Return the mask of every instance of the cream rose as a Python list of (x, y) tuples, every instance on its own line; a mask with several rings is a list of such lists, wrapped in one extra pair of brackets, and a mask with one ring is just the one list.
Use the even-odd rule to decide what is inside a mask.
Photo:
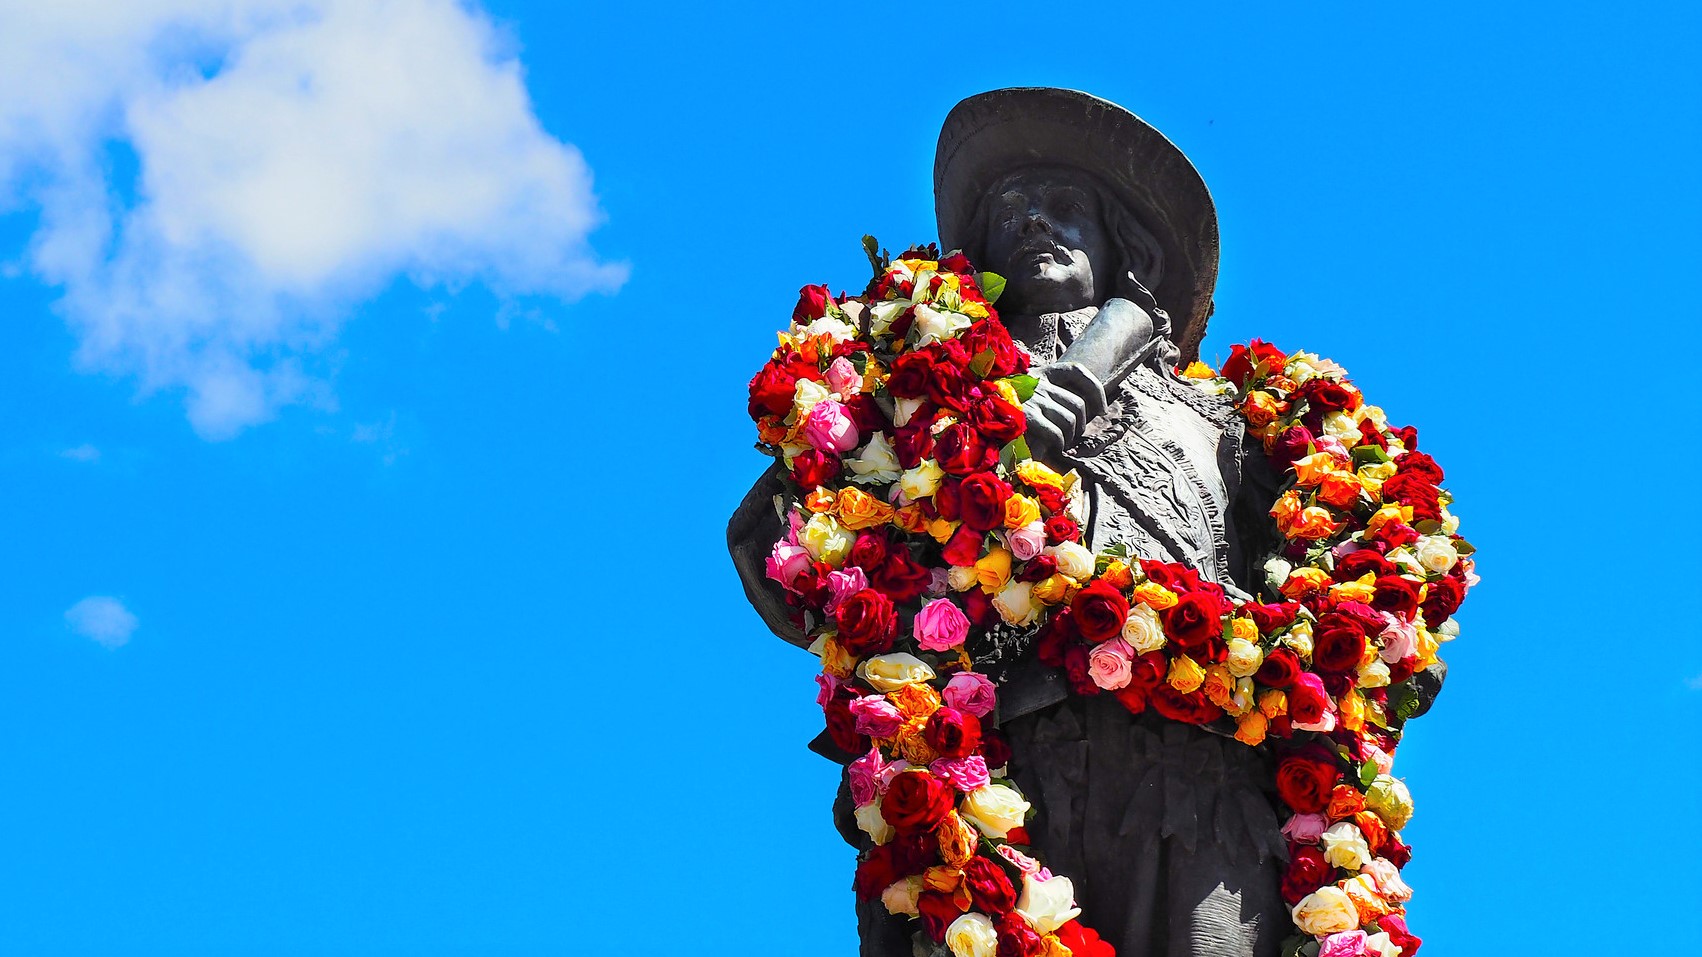
[(1089, 578), (1094, 574), (1095, 563), (1093, 553), (1079, 543), (1073, 542), (1063, 542), (1046, 551), (1056, 561), (1058, 572), (1068, 577), (1081, 581)]
[(823, 383), (810, 379), (800, 378), (795, 381), (794, 389), (793, 410), (800, 421), (808, 415), (815, 405), (831, 397), (831, 392)]
[(1239, 679), (1254, 675), (1263, 663), (1264, 655), (1262, 649), (1255, 642), (1240, 638), (1233, 638), (1227, 643), (1228, 655), (1226, 664), (1230, 674)]
[(955, 957), (996, 957), (998, 940), (997, 932), (991, 920), (980, 913), (970, 912), (960, 916), (947, 927), (945, 934), (945, 943)]
[(1325, 860), (1333, 866), (1357, 872), (1373, 859), (1364, 835), (1352, 821), (1343, 821), (1328, 828), (1322, 835)]
[(881, 811), (881, 802), (878, 797), (875, 801), (857, 807), (854, 812), (858, 827), (868, 835), (874, 844), (881, 845), (887, 843), (896, 833), (895, 829), (884, 820)]
[(899, 478), (899, 487), (902, 494), (908, 499), (913, 501), (932, 496), (940, 486), (944, 473), (935, 460), (926, 458), (913, 468), (904, 471)]
[(1414, 808), (1412, 797), (1404, 782), (1387, 774), (1379, 774), (1368, 789), (1365, 798), (1366, 807), (1378, 816), (1391, 829), (1400, 830), (1410, 822)]
[(867, 659), (858, 666), (857, 674), (879, 693), (886, 694), (908, 685), (927, 682), (935, 677), (935, 673), (929, 665), (912, 655), (900, 652)]
[(882, 903), (890, 914), (912, 916), (919, 916), (918, 902), (920, 894), (924, 888), (922, 877), (913, 875), (892, 884), (883, 891), (881, 897)]
[(816, 514), (805, 524), (799, 536), (800, 543), (816, 559), (837, 567), (841, 565), (855, 541), (855, 533), (845, 528), (830, 514)]
[(1056, 876), (1041, 881), (1034, 875), (1024, 875), (1022, 891), (1015, 909), (1037, 931), (1043, 934), (1051, 933), (1080, 914), (1080, 910), (1075, 904), (1073, 884), (1068, 877)]
[(1010, 830), (1021, 826), (1031, 806), (1015, 789), (997, 784), (988, 784), (967, 794), (959, 809), (959, 814), (989, 837), (1004, 839)]
[(1444, 574), (1451, 570), (1458, 561), (1459, 556), (1451, 540), (1447, 536), (1432, 535), (1421, 537), (1415, 549), (1417, 558), (1426, 570), (1435, 574)]
[(1005, 622), (1014, 625), (1027, 625), (1037, 620), (1041, 610), (1032, 597), (1033, 582), (1012, 581), (999, 591), (993, 599), (992, 603)]
[(975, 568), (971, 566), (953, 566), (948, 572), (947, 581), (950, 588), (955, 591), (960, 592), (966, 591), (979, 585)]
[(887, 436), (883, 433), (876, 432), (858, 455), (844, 461), (857, 476), (852, 480), (862, 484), (885, 484), (898, 480), (903, 470)]
[(914, 311), (914, 328), (918, 334), (918, 346), (957, 337), (971, 325), (970, 317), (956, 313), (937, 310), (926, 304), (917, 304)]
[(1167, 640), (1157, 613), (1146, 603), (1135, 603), (1125, 621), (1121, 635), (1138, 654), (1145, 654), (1159, 649), (1165, 646)]
[(1295, 926), (1305, 934), (1317, 937), (1354, 930), (1359, 926), (1358, 912), (1349, 896), (1337, 886), (1323, 887), (1304, 898), (1293, 908), (1291, 915)]

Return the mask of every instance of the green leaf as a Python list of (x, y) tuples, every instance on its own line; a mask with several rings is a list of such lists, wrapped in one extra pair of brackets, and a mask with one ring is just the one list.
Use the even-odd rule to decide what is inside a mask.
[(1000, 454), (1000, 464), (1008, 471), (1014, 470), (1017, 463), (1032, 457), (1030, 450), (1023, 437), (1019, 437), (1004, 447)]
[(1469, 556), (1475, 553), (1475, 547), (1465, 540), (1457, 537), (1453, 539), (1454, 547), (1457, 553), (1462, 556)]
[(1441, 523), (1433, 519), (1424, 519), (1416, 523), (1415, 530), (1422, 535), (1433, 535), (1441, 531), (1442, 528)]
[(863, 235), (862, 240), (862, 245), (875, 276), (879, 276), (885, 272), (887, 266), (879, 252), (879, 243), (873, 235)]
[(1375, 445), (1358, 445), (1351, 450), (1351, 457), (1356, 464), (1384, 463), (1392, 461), (1386, 451)]
[(1377, 765), (1373, 762), (1366, 762), (1361, 769), (1359, 775), (1359, 782), (1363, 788), (1369, 788), (1376, 778), (1378, 774), (1378, 770)]
[(978, 378), (985, 378), (996, 360), (996, 356), (992, 349), (986, 349), (974, 356), (969, 365), (969, 370)]
[(982, 272), (977, 275), (977, 282), (985, 299), (990, 303), (996, 303), (1006, 285), (1005, 278), (995, 273), (989, 272)]
[(1025, 402), (1032, 397), (1038, 386), (1038, 380), (1035, 376), (1024, 375), (1010, 376), (1005, 380), (1011, 384), (1017, 394), (1019, 402)]

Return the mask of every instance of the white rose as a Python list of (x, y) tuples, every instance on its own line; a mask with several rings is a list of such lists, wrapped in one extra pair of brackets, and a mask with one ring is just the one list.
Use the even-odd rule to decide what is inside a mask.
[(1232, 638), (1227, 645), (1228, 658), (1226, 664), (1230, 673), (1238, 679), (1253, 675), (1262, 665), (1264, 654), (1259, 645), (1246, 639)]
[(980, 585), (974, 566), (952, 566), (948, 573), (948, 584), (951, 589), (958, 592), (963, 592)]
[(1451, 570), (1460, 558), (1452, 542), (1448, 537), (1440, 535), (1422, 536), (1416, 546), (1417, 559), (1427, 571), (1436, 574), (1444, 574)]
[(969, 317), (961, 314), (937, 310), (927, 304), (917, 304), (914, 310), (915, 319), (913, 327), (919, 336), (918, 345), (924, 345), (956, 337), (969, 328), (971, 321)]
[(1359, 668), (1356, 685), (1360, 688), (1376, 688), (1387, 687), (1391, 682), (1391, 676), (1388, 664), (1381, 659), (1377, 658)]
[(1125, 620), (1122, 632), (1123, 637), (1137, 653), (1144, 654), (1161, 649), (1167, 642), (1158, 614), (1148, 605), (1137, 602)]
[(870, 306), (871, 330), (877, 336), (886, 334), (893, 322), (897, 320), (910, 305), (906, 300), (887, 300), (875, 303)]
[(1264, 570), (1268, 587), (1274, 591), (1279, 591), (1282, 585), (1287, 582), (1293, 570), (1292, 564), (1278, 556), (1265, 561)]
[(856, 336), (856, 330), (846, 322), (827, 313), (799, 331), (794, 323), (794, 334), (801, 332), (804, 336), (828, 335), (836, 342), (848, 341)]
[(793, 409), (800, 420), (807, 416), (816, 404), (831, 397), (832, 393), (824, 384), (810, 379), (800, 378), (795, 381)]
[(1343, 821), (1328, 828), (1322, 836), (1325, 860), (1333, 866), (1358, 871), (1373, 859), (1363, 834), (1352, 821)]
[(1380, 931), (1367, 937), (1364, 943), (1365, 952), (1368, 957), (1401, 957), (1401, 948), (1393, 943), (1388, 933)]
[(800, 544), (816, 559), (837, 567), (841, 565), (855, 541), (855, 534), (841, 525), (833, 516), (826, 514), (816, 514), (806, 523), (799, 536)]
[(894, 427), (902, 427), (908, 424), (911, 418), (920, 408), (924, 404), (924, 399), (914, 398), (905, 398), (895, 400), (895, 410), (893, 418)]
[(914, 875), (895, 882), (884, 890), (881, 896), (882, 903), (890, 914), (912, 916), (919, 916), (918, 902), (920, 894), (924, 889), (923, 879), (919, 876)]
[(1040, 610), (1031, 595), (1033, 584), (1029, 582), (1021, 582), (1013, 580), (996, 594), (992, 603), (1005, 622), (1014, 625), (1027, 625), (1037, 620)]
[(908, 685), (922, 683), (933, 679), (936, 675), (929, 665), (912, 655), (900, 652), (875, 657), (865, 660), (858, 666), (857, 674), (879, 693), (886, 694)]
[(1445, 507), (1440, 509), (1442, 530), (1446, 533), (1450, 535), (1457, 533), (1460, 523), (1458, 517), (1452, 514), (1449, 509)]
[(1042, 935), (1051, 933), (1080, 914), (1080, 909), (1075, 906), (1073, 884), (1068, 877), (1055, 876), (1047, 880), (1037, 880), (1034, 875), (1025, 875), (1021, 894), (1014, 910), (1022, 916)]
[(857, 457), (847, 459), (846, 463), (857, 476), (854, 480), (860, 484), (885, 484), (897, 480), (901, 475), (902, 467), (885, 433), (876, 432)]
[(924, 459), (913, 468), (904, 471), (899, 478), (899, 489), (906, 499), (913, 501), (932, 496), (938, 489), (945, 474), (934, 459)]
[(979, 913), (971, 912), (960, 916), (947, 927), (945, 934), (945, 943), (955, 957), (996, 957), (998, 939), (995, 927), (991, 920)]
[(967, 794), (959, 808), (959, 814), (989, 837), (1004, 839), (1010, 830), (1021, 826), (1031, 805), (1013, 788), (997, 784), (987, 784)]
[(895, 829), (883, 819), (881, 812), (881, 801), (878, 797), (876, 800), (856, 808), (854, 813), (858, 827), (867, 834), (876, 845), (886, 844), (896, 833)]
[(1345, 444), (1350, 438), (1356, 442), (1361, 438), (1359, 427), (1351, 415), (1340, 411), (1335, 411), (1325, 415), (1322, 421), (1323, 429), (1326, 435), (1336, 438)]
[(1093, 553), (1077, 542), (1066, 541), (1045, 551), (1056, 561), (1058, 572), (1079, 581), (1090, 578), (1094, 574), (1095, 564)]
[(1358, 912), (1349, 896), (1337, 886), (1325, 886), (1302, 899), (1292, 910), (1292, 918), (1297, 928), (1306, 934), (1317, 937), (1354, 930), (1359, 927)]
[(1388, 425), (1386, 414), (1380, 407), (1364, 403), (1354, 414), (1356, 419), (1362, 421), (1369, 419), (1378, 430), (1386, 429)]
[(1299, 619), (1294, 622), (1289, 631), (1284, 634), (1280, 640), (1284, 644), (1288, 645), (1295, 653), (1303, 659), (1310, 661), (1313, 650), (1313, 632), (1311, 623), (1303, 619)]

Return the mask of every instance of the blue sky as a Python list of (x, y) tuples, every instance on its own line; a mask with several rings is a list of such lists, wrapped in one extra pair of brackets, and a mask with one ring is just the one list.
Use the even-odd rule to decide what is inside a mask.
[(161, 2), (58, 4), (0, 16), (0, 953), (26, 954), (852, 954), (851, 857), (828, 823), (836, 769), (803, 750), (816, 727), (812, 658), (769, 637), (743, 602), (720, 541), (725, 518), (759, 469), (742, 393), (803, 282), (861, 285), (863, 232), (895, 245), (932, 238), (931, 158), (940, 120), (960, 97), (1010, 84), (1079, 87), (1129, 106), (1171, 136), (1200, 167), (1218, 202), (1225, 254), (1207, 356), (1254, 335), (1333, 356), (1443, 463), (1486, 581), (1464, 609), (1448, 690), (1403, 746), (1398, 766), (1416, 794), (1413, 925), (1436, 953), (1600, 953), (1631, 937), (1681, 943), (1696, 900), (1702, 784), (1698, 445), (1689, 426), (1701, 297), (1702, 17), (1692, 4), (1180, 5), (698, 9), (529, 3)]

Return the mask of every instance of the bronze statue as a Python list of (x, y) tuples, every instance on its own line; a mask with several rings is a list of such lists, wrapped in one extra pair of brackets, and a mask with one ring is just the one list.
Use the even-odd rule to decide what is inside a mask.
[[(1124, 109), (1086, 94), (1054, 89), (1006, 89), (968, 98), (951, 111), (941, 134), (934, 173), (941, 248), (964, 250), (976, 266), (1007, 277), (1000, 313), (1014, 337), (1029, 349), (1041, 384), (1026, 406), (1030, 449), (1055, 468), (1078, 470), (1090, 487), (1089, 545), (1097, 552), (1122, 542), (1130, 555), (1186, 564), (1239, 597), (1257, 592), (1256, 567), (1275, 534), (1266, 516), (1277, 482), (1228, 398), (1211, 396), (1176, 376), (1176, 366), (1194, 359), (1209, 316), (1217, 265), (1217, 228), (1211, 196), (1189, 161), (1166, 138)], [(1074, 879), (1079, 902), (1095, 927), (1123, 956), (1273, 957), (1293, 928), (1278, 890), (1285, 851), (1264, 753), (1199, 726), (1127, 711), (1109, 696), (1071, 697), (1062, 675), (1041, 665), (1030, 649), (994, 633), (976, 654), (1002, 682), (998, 723), (1013, 747), (1012, 776), (1040, 811), (1033, 844), (1051, 868)], [(778, 636), (802, 644), (779, 589), (764, 577), (763, 558), (781, 530), (770, 502), (779, 485), (768, 475), (749, 494), (729, 525), (729, 545), (751, 602)], [(911, 955), (910, 929), (874, 901), (858, 907), (863, 955)], [(849, 841), (861, 842), (842, 792), (838, 818)]]

